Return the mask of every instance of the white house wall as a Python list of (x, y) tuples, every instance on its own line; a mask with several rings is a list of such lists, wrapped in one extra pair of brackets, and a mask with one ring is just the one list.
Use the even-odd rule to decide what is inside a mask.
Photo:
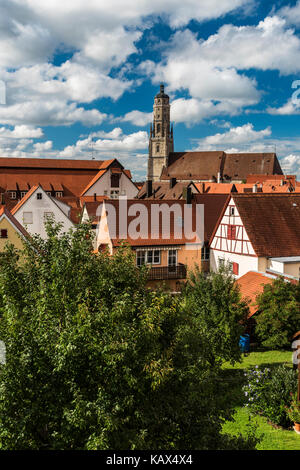
[[(257, 271), (262, 264), (256, 255), (248, 236), (232, 197), (227, 207), (211, 244), (210, 264), (212, 270), (218, 270), (220, 263), (219, 259), (223, 259), (225, 262), (238, 263), (239, 267), (239, 274), (235, 277), (239, 277), (252, 270)], [(235, 240), (228, 239), (228, 226), (236, 226)], [(234, 211), (234, 215), (231, 214), (232, 208)]]
[(98, 195), (105, 195), (105, 191), (107, 191), (107, 196), (110, 197), (111, 190), (119, 190), (119, 195), (126, 195), (128, 199), (132, 199), (136, 197), (138, 190), (131, 180), (123, 173), (121, 175), (118, 188), (111, 187), (111, 171), (109, 170), (104, 173), (102, 177), (97, 180), (93, 186), (89, 188), (84, 195), (87, 196), (92, 196), (96, 193)]
[[(30, 234), (39, 234), (42, 238), (46, 239), (47, 237), (44, 222), (44, 216), (45, 212), (49, 212), (53, 213), (55, 221), (63, 224), (63, 231), (66, 232), (70, 229), (74, 227), (74, 225), (71, 221), (41, 188), (37, 189), (13, 216), (23, 225)], [(32, 223), (24, 224), (23, 216), (24, 212), (32, 212)], [(42, 193), (42, 199), (37, 199), (37, 193)]]

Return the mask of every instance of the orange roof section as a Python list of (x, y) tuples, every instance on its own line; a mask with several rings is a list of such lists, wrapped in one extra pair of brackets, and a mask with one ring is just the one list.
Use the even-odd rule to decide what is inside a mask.
[(23, 205), (30, 197), (39, 187), (40, 186), (33, 186), (22, 199), (18, 202), (16, 206), (15, 205), (11, 211), (12, 215), (14, 215)]
[(80, 196), (84, 196), (84, 195), (99, 179), (105, 174), (107, 170), (105, 169), (101, 169), (89, 183), (84, 189), (80, 195)]
[(248, 318), (252, 317), (256, 313), (258, 309), (257, 302), (257, 296), (261, 294), (264, 290), (264, 286), (268, 284), (272, 284), (274, 277), (267, 276), (262, 273), (250, 271), (241, 277), (236, 281), (240, 289), (243, 301), (244, 300), (250, 299), (249, 308), (249, 312)]

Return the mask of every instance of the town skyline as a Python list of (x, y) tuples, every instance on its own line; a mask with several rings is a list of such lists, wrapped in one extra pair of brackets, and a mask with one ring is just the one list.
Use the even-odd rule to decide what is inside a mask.
[(298, 135), (299, 106), (298, 99), (300, 72), (300, 1), (276, 1), (270, 6), (267, 1), (240, 0), (219, 2), (190, 0), (185, 8), (178, 2), (163, 1), (159, 2), (113, 1), (108, 5), (93, 1), (88, 6), (82, 1), (45, 4), (32, 0), (21, 3), (14, 0), (0, 7), (4, 25), (0, 42), (0, 79), (5, 86), (5, 103), (0, 104), (0, 157), (29, 157), (77, 159), (103, 159), (116, 158), (131, 171), (135, 180), (146, 179), (150, 124), (152, 120), (153, 100), (162, 82), (170, 98), (172, 122), (174, 126), (174, 151), (219, 150), (230, 152), (276, 152), (285, 173), (300, 175), (300, 139)]

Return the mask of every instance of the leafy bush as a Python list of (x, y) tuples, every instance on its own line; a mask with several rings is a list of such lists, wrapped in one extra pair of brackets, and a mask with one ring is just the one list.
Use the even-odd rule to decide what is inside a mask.
[(264, 415), (273, 423), (285, 427), (289, 427), (292, 423), (287, 411), (287, 409), (291, 404), (293, 395), (297, 387), (297, 373), (290, 367), (283, 365), (272, 369), (267, 368), (263, 369), (255, 368), (245, 373), (248, 383), (243, 388), (247, 402), (245, 406), (249, 407), (252, 412)]
[[(133, 253), (123, 248), (110, 258), (107, 253), (93, 254), (88, 226), (80, 226), (73, 232), (61, 235), (59, 225), (48, 226), (48, 240), (35, 236), (28, 242), (22, 255), (22, 263), (17, 262), (18, 254), (12, 246), (0, 260), (0, 338), (6, 344), (6, 364), (0, 367), (0, 448), (4, 450), (37, 449), (53, 450), (64, 449), (114, 450), (153, 449), (217, 449), (229, 445), (228, 438), (221, 435), (222, 425), (233, 413), (232, 402), (219, 399), (223, 391), (220, 365), (210, 366), (211, 353), (195, 310), (186, 310), (182, 297), (145, 289), (145, 272), (136, 268)], [(242, 438), (234, 442), (234, 448), (254, 443), (252, 436), (245, 444)], [(233, 304), (229, 310), (234, 319), (238, 318)], [(219, 297), (225, 294), (220, 290), (214, 290)]]
[(297, 399), (297, 395), (296, 393), (291, 402), (290, 408), (287, 407), (287, 413), (290, 419), (293, 423), (300, 423), (300, 403)]
[(256, 317), (256, 333), (263, 346), (272, 349), (279, 349), (290, 348), (292, 336), (299, 330), (300, 320), (300, 291), (299, 286), (289, 282), (285, 282), (283, 278), (276, 278), (272, 284), (265, 285), (263, 293), (258, 298), (258, 305), (260, 314)]

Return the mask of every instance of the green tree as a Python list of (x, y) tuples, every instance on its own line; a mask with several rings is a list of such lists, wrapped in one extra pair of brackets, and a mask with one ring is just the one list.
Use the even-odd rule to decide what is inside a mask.
[(263, 346), (274, 349), (279, 349), (290, 348), (292, 337), (300, 328), (300, 293), (299, 286), (286, 281), (281, 277), (274, 280), (271, 284), (265, 285), (263, 293), (258, 297), (257, 301), (259, 313), (256, 317), (256, 333)]
[(48, 223), (48, 238), (46, 242), (36, 235), (25, 247), (24, 252), (18, 253), (10, 246), (1, 260), (0, 279), (0, 338), (6, 344), (6, 364), (0, 367), (0, 449), (212, 449), (243, 445), (240, 441), (234, 442), (221, 434), (222, 423), (232, 415), (231, 405), (218, 398), (222, 394), (219, 365), (211, 368), (205, 336), (201, 335), (200, 325), (192, 310), (187, 310), (181, 297), (145, 289), (147, 272), (135, 267), (134, 255), (124, 246), (112, 258), (105, 253), (94, 255), (91, 248), (91, 234), (87, 226), (81, 225), (73, 232), (61, 234), (59, 225)]
[(241, 359), (241, 352), (239, 346), (239, 339), (245, 328), (245, 323), (248, 313), (248, 306), (246, 302), (242, 301), (240, 292), (234, 278), (226, 267), (222, 268), (219, 272), (211, 272), (207, 274), (200, 271), (199, 267), (195, 265), (195, 270), (190, 273), (188, 282), (185, 291), (185, 302), (187, 310), (193, 314), (198, 326), (199, 333), (204, 340), (207, 348), (207, 355), (212, 366), (227, 361), (233, 364)]

